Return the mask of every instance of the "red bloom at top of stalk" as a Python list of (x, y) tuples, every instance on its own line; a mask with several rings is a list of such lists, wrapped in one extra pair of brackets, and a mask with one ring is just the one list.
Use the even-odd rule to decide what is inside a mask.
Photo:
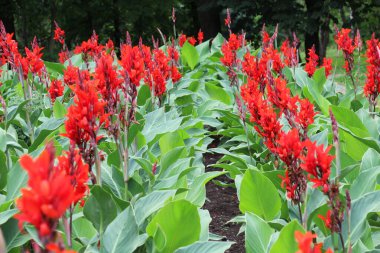
[(13, 39), (13, 33), (11, 34), (7, 33), (3, 24), (1, 20), (0, 23), (0, 53), (2, 60), (0, 61), (4, 63), (8, 62), (12, 67), (15, 71), (20, 66), (22, 57), (18, 50), (18, 43), (14, 40)]
[(334, 39), (338, 46), (338, 48), (346, 53), (351, 55), (354, 51), (358, 45), (356, 44), (354, 40), (350, 37), (351, 29), (347, 29), (343, 28), (341, 30), (337, 32)]
[(74, 188), (71, 183), (71, 178), (66, 173), (66, 172), (54, 166), (55, 151), (50, 144), (41, 154), (40, 156), (34, 159), (28, 155), (25, 155), (20, 158), (20, 164), (27, 172), (29, 176), (28, 187), (21, 189), (22, 196), (16, 200), (16, 206), (21, 212), (15, 216), (19, 221), (20, 228), (24, 222), (27, 222), (33, 224), (41, 237), (47, 236), (52, 233), (58, 219), (63, 215), (66, 210), (75, 200)]
[(52, 80), (48, 91), (51, 99), (53, 103), (57, 97), (59, 97), (63, 95), (64, 88), (61, 81), (57, 79), (53, 79), (55, 80)]
[(299, 105), (299, 111), (295, 113), (295, 120), (304, 130), (306, 132), (307, 127), (313, 123), (314, 121), (314, 117), (316, 114), (316, 112), (314, 110), (314, 106), (309, 100), (305, 99), (299, 99), (297, 98)]
[(325, 150), (323, 145), (317, 146), (315, 142), (311, 142), (310, 140), (305, 140), (304, 145), (305, 149), (306, 147), (307, 153), (301, 157), (302, 163), (300, 167), (310, 174), (309, 177), (310, 181), (314, 183), (313, 187), (315, 188), (321, 186), (322, 186), (324, 191), (328, 189), (327, 185), (328, 185), (332, 160), (334, 159), (334, 156), (328, 154), (331, 148), (331, 145)]
[(90, 57), (94, 58), (95, 56), (99, 56), (103, 49), (104, 48), (103, 45), (99, 44), (98, 43), (98, 35), (97, 35), (94, 30), (92, 37), (87, 41), (83, 41), (81, 45), (76, 47), (74, 50), (74, 53), (77, 54), (83, 53), (84, 55), (84, 59), (87, 60), (89, 56)]
[(367, 71), (366, 75), (367, 77), (366, 82), (364, 88), (364, 92), (365, 96), (369, 98), (371, 104), (376, 106), (376, 99), (380, 93), (380, 44), (378, 39), (376, 39), (374, 33), (371, 39), (366, 41), (367, 47), (366, 55), (367, 57)]
[(54, 21), (55, 24), (54, 39), (56, 41), (63, 45), (64, 45), (65, 41), (65, 31), (61, 29), (57, 23), (57, 22)]
[(231, 24), (231, 17), (229, 8), (227, 8), (226, 13), (226, 17), (224, 21), (225, 21), (225, 25), (229, 28)]
[(187, 41), (192, 45), (194, 46), (196, 44), (197, 40), (192, 36), (190, 37), (189, 37)]
[(123, 44), (121, 47), (121, 58), (120, 63), (123, 68), (122, 74), (124, 78), (129, 78), (130, 81), (133, 85), (138, 86), (140, 85), (140, 81), (144, 76), (145, 69), (144, 64), (144, 59), (141, 51), (139, 47), (135, 46), (133, 47), (130, 45)]
[(237, 36), (236, 34), (232, 33), (231, 33), (228, 40), (224, 42), (221, 48), (222, 54), (223, 52), (223, 57), (220, 59), (223, 64), (228, 67), (232, 67), (232, 66), (237, 64), (238, 60), (236, 55), (236, 51), (240, 48), (241, 48), (243, 39), (241, 35)]
[[(324, 246), (320, 243), (316, 244), (313, 245), (313, 241), (317, 236), (309, 231), (308, 230), (305, 234), (299, 231), (295, 231), (295, 238), (298, 244), (298, 248), (299, 250), (295, 253), (322, 253), (322, 246)], [(324, 252), (326, 253), (332, 253), (334, 252), (330, 249), (329, 249)]]
[(290, 44), (289, 39), (286, 39), (282, 44), (280, 49), (284, 57), (283, 61), (286, 66), (292, 66), (294, 56), (296, 55), (296, 48), (291, 47)]
[(41, 52), (43, 48), (44, 47), (39, 47), (37, 43), (36, 37), (35, 37), (32, 44), (32, 50), (30, 50), (27, 48), (25, 48), (26, 57), (25, 58), (28, 65), (29, 70), (34, 74), (41, 75), (41, 70), (43, 69), (44, 65), (44, 64), (41, 58), (43, 54)]
[(96, 134), (102, 124), (103, 125), (108, 126), (108, 115), (105, 113), (104, 108), (106, 103), (98, 98), (98, 94), (96, 90), (96, 82), (90, 80), (88, 81), (83, 81), (72, 88), (75, 94), (74, 100), (74, 104), (68, 108), (67, 117), (65, 124), (66, 134), (63, 135), (66, 136), (76, 144), (77, 144), (82, 153), (88, 141), (96, 139)]
[(203, 42), (204, 36), (203, 32), (200, 30), (199, 31), (197, 37), (199, 45), (200, 44)]
[(327, 228), (331, 230), (332, 229), (332, 225), (331, 214), (332, 213), (331, 210), (328, 210), (326, 214), (326, 217), (322, 215), (319, 214), (318, 216), (324, 223), (326, 227)]
[(309, 48), (309, 57), (307, 59), (307, 63), (305, 65), (305, 70), (308, 74), (310, 78), (314, 73), (318, 64), (319, 57), (318, 56), (315, 52), (315, 47), (314, 44), (310, 50)]
[(97, 87), (101, 94), (104, 100), (107, 101), (107, 112), (113, 112), (114, 109), (116, 109), (116, 105), (118, 101), (118, 95), (117, 91), (120, 87), (123, 80), (119, 79), (116, 70), (116, 66), (113, 66), (113, 59), (111, 55), (103, 53), (101, 57), (96, 61), (95, 76), (96, 81), (97, 79)]
[(323, 62), (322, 67), (326, 68), (325, 69), (325, 74), (327, 78), (330, 74), (332, 69), (332, 59), (330, 58), (323, 58)]

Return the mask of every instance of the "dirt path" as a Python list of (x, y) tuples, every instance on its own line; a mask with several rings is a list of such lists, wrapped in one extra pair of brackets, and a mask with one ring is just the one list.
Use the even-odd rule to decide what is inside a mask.
[[(229, 241), (233, 241), (235, 242), (227, 252), (232, 253), (236, 253), (245, 252), (244, 235), (243, 233), (239, 235), (238, 234), (240, 228), (240, 224), (228, 223), (227, 222), (241, 213), (238, 207), (239, 203), (236, 193), (236, 189), (229, 187), (222, 187), (217, 185), (210, 181), (206, 186), (206, 195), (208, 200), (203, 207), (209, 211), (212, 218), (210, 226), (210, 232), (224, 237), (224, 240)], [(215, 164), (221, 157), (221, 155), (208, 153), (204, 155), (204, 162), (206, 166), (206, 171), (213, 171), (218, 170), (208, 165)], [(225, 176), (221, 176), (216, 179), (226, 183), (232, 183), (232, 180)]]

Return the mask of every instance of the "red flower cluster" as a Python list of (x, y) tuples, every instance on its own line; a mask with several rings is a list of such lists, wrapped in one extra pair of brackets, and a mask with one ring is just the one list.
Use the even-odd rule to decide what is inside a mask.
[(52, 80), (48, 91), (51, 99), (53, 103), (57, 97), (59, 97), (63, 95), (64, 88), (61, 81), (57, 79), (53, 80)]
[[(189, 37), (188, 38), (185, 34), (181, 34), (178, 39), (179, 45), (181, 47), (183, 46), (186, 41), (192, 45), (194, 46), (197, 42), (197, 41), (193, 36)], [(203, 32), (202, 35), (203, 37)], [(201, 43), (200, 41), (199, 43)]]
[(373, 111), (376, 106), (377, 102), (377, 98), (380, 93), (380, 44), (378, 39), (376, 39), (374, 33), (371, 39), (366, 41), (367, 47), (366, 55), (368, 64), (367, 67), (367, 75), (366, 73), (367, 78), (366, 82), (364, 86), (364, 95), (368, 98), (370, 103), (373, 108), (371, 108)]
[(130, 83), (131, 83), (136, 86), (140, 86), (140, 80), (144, 77), (145, 73), (144, 60), (142, 52), (138, 46), (136, 46), (132, 47), (131, 45), (123, 44), (121, 47), (121, 57), (120, 64), (123, 68), (122, 75), (125, 79), (129, 79)]
[(76, 47), (74, 50), (74, 53), (77, 54), (83, 54), (83, 57), (84, 61), (87, 61), (92, 58), (93, 59), (100, 56), (104, 48), (104, 46), (100, 44), (98, 44), (98, 36), (94, 31), (93, 34), (91, 37), (88, 41), (83, 41), (81, 45)]
[(199, 31), (197, 37), (199, 45), (200, 44), (203, 42), (204, 36), (203, 32), (200, 30)]
[(108, 114), (105, 113), (105, 108), (106, 102), (98, 98), (97, 86), (97, 82), (93, 80), (85, 80), (80, 78), (79, 83), (76, 83), (75, 87), (72, 87), (75, 95), (74, 100), (74, 104), (68, 108), (67, 117), (65, 124), (66, 133), (64, 135), (72, 141), (78, 146), (84, 160), (91, 168), (95, 161), (95, 152), (97, 152), (94, 148), (98, 140), (97, 133), (101, 126), (105, 125), (106, 128), (108, 124)]
[(65, 44), (65, 31), (60, 28), (56, 22), (55, 23), (54, 40), (58, 42), (63, 45)]
[[(247, 53), (242, 64), (243, 70), (248, 76), (247, 83), (241, 87), (241, 94), (251, 114), (251, 121), (255, 123), (254, 127), (259, 134), (264, 138), (264, 142), (268, 149), (286, 164), (286, 169), (285, 176), (282, 183), (287, 191), (287, 196), (296, 204), (302, 201), (303, 195), (306, 189), (306, 180), (305, 171), (316, 187), (327, 185), (330, 172), (331, 162), (333, 157), (328, 154), (329, 148), (325, 150), (308, 139), (307, 132), (308, 125), (313, 124), (315, 113), (313, 105), (306, 99), (302, 99), (297, 96), (292, 96), (291, 92), (281, 72), (284, 65), (276, 49), (273, 48), (273, 39), (268, 36), (263, 38), (269, 38), (260, 58), (255, 57)], [(290, 126), (290, 130), (286, 132), (282, 129), (281, 118), (285, 118)], [(277, 73), (278, 77), (273, 77), (273, 73)]]
[(353, 55), (354, 50), (358, 47), (358, 43), (359, 41), (358, 39), (354, 39), (354, 40), (350, 37), (351, 29), (345, 29), (343, 28), (339, 31), (338, 31), (334, 38), (336, 43), (337, 43), (338, 49), (343, 51), (343, 55), (345, 60), (345, 63), (344, 68), (346, 69), (346, 73), (351, 74), (353, 67), (354, 60)]
[(237, 52), (245, 43), (243, 35), (237, 35), (233, 33), (230, 33), (228, 41), (225, 41), (222, 46), (221, 49), (223, 55), (220, 59), (220, 60), (224, 66), (228, 67), (228, 71), (227, 73), (231, 81), (232, 86), (237, 84), (237, 79), (236, 68), (239, 68), (240, 66), (241, 61), (239, 60), (237, 56)]
[(10, 64), (14, 71), (18, 71), (18, 67), (21, 65), (21, 61), (22, 57), (18, 50), (18, 43), (14, 40), (13, 39), (13, 33), (11, 34), (7, 33), (3, 24), (1, 20), (0, 23), (0, 48), (1, 62), (2, 64), (6, 63)]
[[(309, 231), (303, 234), (303, 233), (299, 231), (295, 231), (295, 238), (298, 244), (298, 248), (299, 250), (295, 253), (322, 253), (322, 248), (323, 244), (322, 243), (318, 243), (313, 245), (313, 241), (317, 236)], [(333, 252), (329, 247), (329, 249), (324, 252), (326, 253), (333, 253)]]
[(310, 49), (309, 50), (309, 54), (308, 52), (309, 57), (307, 58), (307, 62), (305, 66), (305, 70), (308, 74), (310, 78), (314, 73), (318, 64), (319, 57), (318, 56), (315, 52), (315, 46), (313, 45), (314, 46)]
[(296, 48), (297, 42), (293, 42), (293, 46), (290, 46), (290, 44), (289, 39), (286, 39), (282, 44), (280, 49), (283, 55), (283, 61), (286, 66), (291, 67), (296, 67), (298, 64), (298, 59), (297, 46)]
[(116, 66), (113, 66), (113, 58), (109, 54), (103, 53), (100, 58), (96, 61), (95, 76), (95, 80), (97, 80), (97, 88), (101, 95), (103, 100), (107, 102), (106, 109), (105, 107), (107, 113), (116, 113), (117, 106), (118, 100), (119, 102), (118, 95), (118, 91), (121, 87), (123, 80), (118, 78), (117, 69), (116, 71)]
[(41, 52), (43, 48), (39, 47), (37, 43), (36, 37), (35, 37), (32, 44), (32, 51), (27, 48), (27, 46), (25, 49), (26, 57), (21, 60), (23, 70), (24, 74), (24, 77), (27, 77), (29, 71), (34, 74), (40, 76), (41, 74), (42, 69), (44, 68), (44, 64), (41, 58), (43, 54)]
[(326, 77), (330, 75), (332, 68), (332, 59), (330, 58), (324, 58), (323, 61), (322, 67), (326, 68), (325, 69), (325, 73)]
[[(63, 156), (59, 158), (59, 164), (54, 166), (55, 153), (54, 148), (49, 144), (37, 159), (32, 159), (29, 155), (25, 155), (20, 158), (20, 165), (28, 172), (29, 178), (28, 183), (28, 187), (21, 189), (22, 196), (15, 202), (18, 208), (21, 212), (15, 216), (19, 221), (20, 228), (24, 222), (32, 223), (38, 231), (39, 235), (42, 239), (52, 239), (47, 237), (51, 236), (57, 225), (58, 220), (68, 208), (72, 204), (81, 199), (84, 195), (85, 191), (79, 190), (81, 187), (88, 188), (84, 186), (88, 178), (86, 166), (74, 168), (69, 160), (64, 163), (60, 163), (64, 160)], [(80, 187), (77, 183), (73, 184), (73, 180), (82, 182)], [(81, 175), (71, 173), (71, 171), (77, 173), (80, 171)]]

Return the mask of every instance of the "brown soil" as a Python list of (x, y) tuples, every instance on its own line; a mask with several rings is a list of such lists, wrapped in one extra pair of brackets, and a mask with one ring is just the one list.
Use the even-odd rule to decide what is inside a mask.
[[(208, 200), (203, 207), (209, 211), (212, 218), (210, 226), (210, 232), (222, 236), (224, 241), (233, 241), (235, 242), (227, 252), (232, 253), (236, 253), (245, 252), (244, 234), (237, 235), (241, 225), (233, 223), (228, 223), (231, 219), (240, 214), (240, 211), (238, 207), (239, 204), (237, 196), (236, 189), (229, 187), (222, 187), (217, 185), (210, 181), (206, 186), (206, 195)], [(206, 171), (214, 171), (219, 169), (208, 166), (211, 164), (215, 164), (221, 157), (222, 155), (206, 153), (204, 156), (204, 162), (206, 166)], [(224, 175), (222, 175), (216, 179), (225, 183), (233, 183), (233, 180)]]

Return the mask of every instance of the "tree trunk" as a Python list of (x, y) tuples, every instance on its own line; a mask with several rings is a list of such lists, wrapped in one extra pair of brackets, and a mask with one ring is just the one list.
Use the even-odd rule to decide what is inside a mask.
[(328, 16), (327, 18), (320, 27), (320, 45), (319, 50), (320, 48), (319, 55), (319, 59), (321, 65), (323, 61), (324, 60), (322, 59), (326, 57), (328, 43), (329, 41), (329, 36), (330, 32), (329, 25), (330, 19)]
[(54, 48), (55, 44), (54, 39), (55, 23), (54, 22), (56, 18), (57, 10), (57, 5), (56, 1), (52, 0), (51, 2), (50, 0), (50, 33), (48, 50), (50, 55), (50, 57), (52, 57), (54, 52)]
[(218, 33), (219, 32), (221, 27), (220, 18), (221, 7), (215, 3), (216, 4), (212, 4), (208, 1), (198, 0), (196, 2), (197, 8), (198, 18), (201, 30), (203, 31), (205, 40), (212, 38), (214, 38)]
[(316, 55), (320, 55), (320, 49), (319, 30), (320, 18), (315, 18), (315, 12), (320, 11), (321, 5), (322, 4), (318, 2), (320, 1), (309, 0), (305, 0), (306, 7), (307, 23), (307, 28), (305, 32), (305, 46), (306, 58), (308, 55), (308, 49), (310, 49), (314, 44), (315, 48)]
[(115, 44), (115, 47), (120, 47), (121, 39), (120, 19), (120, 13), (118, 4), (118, 0), (113, 0), (113, 21), (114, 29), (113, 40)]

